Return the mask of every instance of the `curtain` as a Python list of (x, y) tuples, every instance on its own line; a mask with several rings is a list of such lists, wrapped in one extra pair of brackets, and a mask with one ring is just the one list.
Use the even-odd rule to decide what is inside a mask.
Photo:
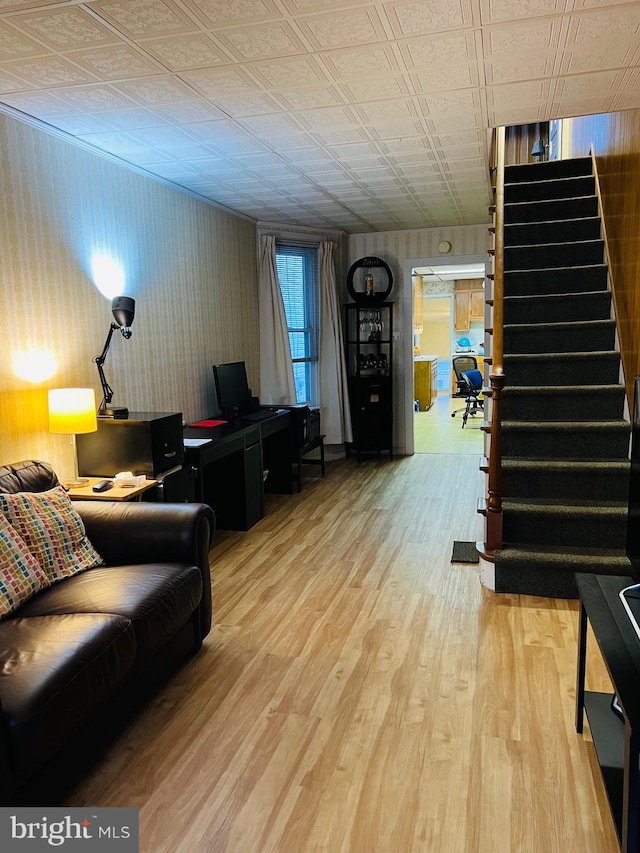
[(333, 242), (325, 241), (319, 245), (320, 275), (320, 331), (319, 354), (319, 387), (321, 406), (321, 427), (326, 436), (326, 444), (337, 445), (352, 441), (352, 434), (347, 382), (347, 377), (333, 259)]
[(260, 240), (260, 249), (258, 263), (260, 344), (260, 403), (267, 405), (296, 404), (296, 395), (287, 324), (282, 296), (277, 277), (275, 246), (276, 242), (274, 236), (262, 236)]

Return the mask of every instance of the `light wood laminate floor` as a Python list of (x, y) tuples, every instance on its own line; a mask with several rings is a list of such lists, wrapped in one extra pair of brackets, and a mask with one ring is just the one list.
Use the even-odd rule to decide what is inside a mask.
[[(211, 553), (215, 625), (203, 648), (152, 701), (67, 801), (68, 805), (139, 806), (142, 853), (311, 853), (614, 853), (618, 849), (602, 786), (593, 769), (592, 746), (574, 731), (577, 603), (489, 593), (480, 586), (477, 566), (449, 564), (453, 539), (479, 539), (481, 525), (474, 506), (483, 486), (476, 456), (425, 454), (403, 459), (330, 462), (326, 479), (307, 480), (301, 495), (268, 498), (268, 516), (248, 533), (219, 533)], [(590, 645), (588, 684), (593, 689), (607, 689), (606, 673)]]
[[(462, 429), (462, 419), (465, 402), (464, 398), (453, 398), (447, 393), (440, 392), (428, 411), (414, 413), (414, 452), (420, 453), (473, 454), (478, 458), (483, 452), (483, 444), (484, 434), (481, 429), (484, 418), (483, 410), (478, 410), (477, 414), (468, 418), (466, 426)], [(455, 417), (450, 416), (455, 411)]]

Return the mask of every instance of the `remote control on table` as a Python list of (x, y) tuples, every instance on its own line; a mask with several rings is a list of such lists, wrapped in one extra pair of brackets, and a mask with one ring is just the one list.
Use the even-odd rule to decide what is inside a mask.
[(92, 487), (93, 492), (97, 492), (97, 493), (106, 491), (112, 488), (114, 484), (112, 480), (105, 479), (98, 482)]

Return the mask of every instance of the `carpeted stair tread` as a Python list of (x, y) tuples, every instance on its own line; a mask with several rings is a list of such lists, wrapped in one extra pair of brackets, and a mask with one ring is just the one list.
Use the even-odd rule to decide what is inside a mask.
[(581, 197), (595, 194), (595, 180), (593, 175), (587, 176), (573, 176), (556, 179), (531, 180), (515, 183), (505, 183), (504, 190), (504, 199), (507, 204), (518, 202), (539, 201), (546, 201), (561, 198), (565, 199)]
[(577, 498), (552, 500), (544, 498), (522, 500), (517, 498), (503, 498), (503, 509), (515, 512), (531, 512), (539, 514), (560, 514), (570, 516), (607, 514), (618, 517), (621, 513), (626, 518), (628, 505), (626, 501), (588, 501)]
[(522, 353), (596, 351), (613, 349), (615, 344), (615, 320), (598, 320), (584, 321), (550, 323), (546, 324), (544, 334), (541, 334), (540, 327), (535, 324), (505, 324), (503, 328), (504, 352), (510, 354)]
[(583, 263), (599, 264), (603, 262), (604, 244), (602, 239), (571, 242), (538, 244), (518, 246), (504, 246), (504, 272), (551, 269), (555, 269), (559, 267), (574, 266)]
[(622, 549), (611, 549), (596, 547), (590, 548), (583, 546), (546, 546), (542, 548), (524, 543), (510, 543), (499, 552), (504, 555), (505, 550), (517, 552), (520, 557), (524, 559), (534, 556), (544, 560), (555, 561), (567, 556), (574, 559), (581, 559), (585, 557), (601, 557), (612, 558), (617, 560), (626, 558), (626, 551)]
[(625, 389), (621, 384), (601, 386), (508, 386), (503, 389), (502, 415), (505, 419), (544, 422), (561, 422), (583, 418), (593, 421), (609, 421), (623, 415), (624, 407)]
[(505, 224), (537, 223), (561, 219), (575, 218), (579, 217), (584, 218), (598, 215), (598, 200), (596, 195), (591, 192), (584, 196), (565, 199), (561, 198), (558, 199), (505, 203), (504, 208), (504, 220)]
[(611, 292), (603, 290), (592, 291), (557, 294), (533, 294), (525, 296), (505, 296), (503, 301), (504, 323), (509, 324), (533, 323), (538, 325), (553, 322), (565, 322), (602, 319), (611, 319)]
[(576, 434), (589, 430), (595, 433), (620, 433), (628, 436), (630, 431), (630, 424), (626, 421), (621, 419), (612, 421), (578, 421), (546, 422), (542, 424), (537, 421), (518, 421), (502, 420), (502, 431), (529, 431), (552, 432), (558, 434)]
[(504, 366), (505, 374), (514, 386), (531, 385), (563, 385), (568, 383), (613, 384), (619, 381), (620, 371), (620, 355), (616, 349), (590, 352), (538, 353), (504, 354)]
[(508, 458), (502, 460), (502, 490), (503, 498), (532, 501), (542, 499), (552, 502), (571, 500), (578, 494), (582, 501), (599, 502), (626, 502), (629, 490), (629, 460), (591, 460)]
[(590, 157), (581, 157), (559, 160), (550, 160), (536, 163), (505, 165), (505, 183), (523, 182), (531, 179), (531, 176), (543, 177), (547, 179), (556, 179), (561, 177), (588, 176), (592, 175), (592, 163)]
[(503, 593), (512, 593), (563, 598), (578, 598), (574, 577), (576, 572), (585, 572), (614, 575), (630, 575), (631, 565), (623, 549), (588, 548), (577, 546), (544, 547), (513, 543), (496, 552), (495, 567), (496, 590)]
[(601, 224), (598, 216), (551, 220), (535, 223), (512, 223), (504, 226), (504, 243), (505, 247), (539, 244), (556, 244), (568, 241), (574, 242), (579, 241), (597, 239), (601, 238)]
[(608, 286), (608, 273), (606, 265), (600, 263), (558, 267), (551, 269), (543, 270), (505, 271), (504, 276), (504, 296), (523, 296), (548, 294), (574, 293), (582, 291), (606, 290)]
[(512, 385), (508, 385), (503, 389), (503, 394), (516, 395), (526, 395), (545, 394), (549, 396), (578, 396), (585, 393), (592, 394), (609, 394), (616, 397), (624, 398), (625, 392), (624, 386), (617, 384), (591, 385), (562, 385), (552, 386), (542, 385), (538, 386), (528, 385), (518, 386)]
[(621, 420), (612, 422), (602, 421), (580, 422), (552, 422), (502, 421), (502, 436), (503, 458), (516, 457), (522, 458), (590, 460), (627, 459), (630, 429), (628, 422)]
[(578, 472), (595, 474), (600, 473), (617, 473), (628, 474), (630, 464), (626, 461), (577, 460), (573, 459), (551, 460), (542, 460), (523, 457), (514, 457), (503, 460), (502, 471), (516, 471), (529, 472), (535, 470), (551, 473), (555, 471), (565, 473), (573, 473)]
[(607, 501), (578, 504), (567, 499), (551, 503), (544, 500), (524, 500), (502, 499), (504, 543), (523, 542), (532, 544), (615, 548), (624, 543), (627, 523), (627, 503)]

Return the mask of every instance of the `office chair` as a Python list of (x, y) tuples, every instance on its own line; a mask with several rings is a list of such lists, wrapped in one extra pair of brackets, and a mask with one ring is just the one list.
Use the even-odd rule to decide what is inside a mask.
[(481, 371), (477, 369), (475, 369), (461, 373), (460, 382), (466, 397), (464, 409), (458, 409), (451, 413), (451, 417), (455, 417), (458, 412), (464, 412), (462, 422), (462, 428), (465, 427), (469, 415), (475, 416), (478, 410), (483, 410), (483, 400), (479, 398), (483, 388), (483, 379)]
[(478, 365), (477, 360), (473, 355), (463, 355), (455, 356), (452, 360), (452, 365), (456, 378), (457, 389), (454, 396), (465, 396), (465, 387), (462, 385), (461, 376), (464, 372), (477, 369)]

